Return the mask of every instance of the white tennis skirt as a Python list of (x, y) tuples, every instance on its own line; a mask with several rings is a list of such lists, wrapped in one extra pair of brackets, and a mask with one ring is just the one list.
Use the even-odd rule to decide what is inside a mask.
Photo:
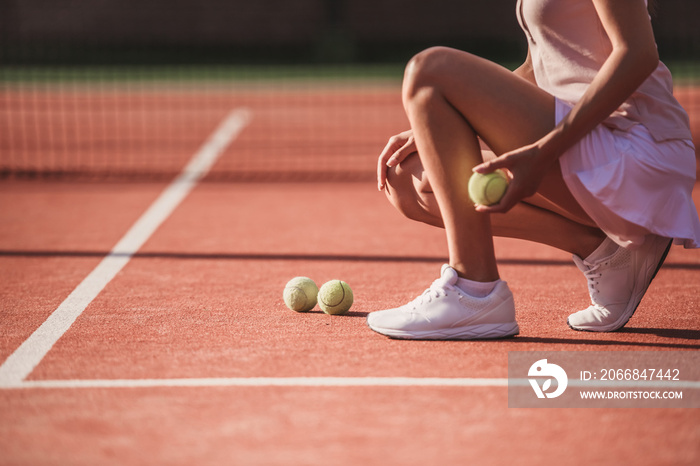
[[(700, 222), (697, 209), (693, 202), (692, 195), (696, 174), (696, 162), (693, 143), (689, 140), (670, 140), (659, 143), (654, 140), (643, 125), (635, 125), (628, 131), (621, 131), (600, 125), (577, 144), (562, 155), (560, 161), (563, 178), (573, 195), (588, 214), (609, 237), (621, 246), (633, 248), (642, 244), (646, 235), (654, 234), (675, 239), (674, 243), (689, 248), (700, 248)], [(556, 124), (572, 110), (570, 104), (556, 99)]]

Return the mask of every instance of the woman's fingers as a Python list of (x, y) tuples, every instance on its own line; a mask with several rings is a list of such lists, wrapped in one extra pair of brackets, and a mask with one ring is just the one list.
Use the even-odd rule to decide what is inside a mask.
[(381, 191), (385, 186), (386, 182), (387, 170), (387, 162), (392, 155), (395, 151), (394, 147), (396, 143), (394, 140), (395, 137), (392, 137), (387, 144), (381, 153), (378, 159), (377, 170), (378, 189)]
[(489, 206), (477, 204), (475, 208), (477, 212), (486, 213), (503, 213), (507, 212), (519, 202), (522, 198), (522, 196), (518, 194), (516, 189), (511, 189), (511, 185), (509, 187), (504, 195), (498, 203)]
[(496, 158), (486, 161), (472, 168), (474, 172), (484, 174), (489, 173), (501, 168), (508, 168), (510, 164), (507, 156), (501, 156)]
[(391, 137), (378, 158), (377, 172), (378, 188), (381, 191), (386, 186), (387, 170), (389, 167), (393, 167), (397, 165), (407, 157), (410, 153), (415, 152), (415, 144), (411, 130), (410, 130)]
[(489, 173), (501, 168), (509, 173), (509, 185), (502, 199), (496, 204), (490, 206), (476, 205), (476, 211), (486, 213), (505, 213), (522, 200), (535, 194), (546, 171), (545, 167), (539, 162), (538, 150), (533, 146), (527, 146), (502, 155), (495, 159), (485, 162), (474, 167), (473, 171), (479, 173)]
[(415, 144), (412, 138), (404, 145), (400, 148), (390, 157), (386, 163), (387, 167), (395, 167), (404, 160), (412, 153), (416, 152)]

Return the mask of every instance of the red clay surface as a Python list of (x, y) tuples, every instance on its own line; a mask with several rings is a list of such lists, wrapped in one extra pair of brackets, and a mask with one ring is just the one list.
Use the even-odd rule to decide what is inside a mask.
[[(515, 241), (498, 241), (503, 276), (514, 288), (522, 327), (520, 339), (494, 345), (490, 342), (464, 343), (393, 342), (368, 330), (364, 318), (367, 312), (405, 302), (423, 290), (436, 277), (445, 254), (441, 231), (404, 221), (369, 184), (268, 186), (207, 184), (200, 186), (142, 250), (143, 257), (137, 257), (98, 297), (31, 376), (36, 379), (141, 378), (253, 376), (395, 376), (506, 377), (506, 351), (532, 348), (535, 342), (541, 350), (600, 349), (700, 348), (691, 331), (684, 335), (681, 329), (700, 330), (696, 309), (700, 287), (688, 285), (698, 274), (700, 258), (696, 251), (675, 250), (668, 263), (680, 265), (662, 272), (628, 331), (603, 336), (569, 331), (565, 321), (571, 310), (585, 307), (588, 298), (584, 280), (565, 254)], [(285, 281), (296, 275), (306, 275), (321, 283), (336, 277), (349, 282), (357, 299), (350, 315), (335, 319), (318, 311), (299, 315), (286, 309), (280, 298)], [(339, 204), (347, 207), (348, 214), (334, 216), (333, 222), (319, 222)], [(453, 363), (445, 364), (445, 352), (460, 354)], [(398, 350), (402, 357), (399, 361), (382, 356)], [(478, 366), (467, 359), (477, 353), (481, 356)], [(673, 306), (674, 313), (663, 309), (665, 305)], [(298, 222), (308, 214), (309, 223)], [(381, 223), (381, 228), (366, 228)]]
[[(513, 240), (497, 240), (502, 274), (516, 294), (521, 336), (499, 342), (411, 342), (390, 340), (370, 331), (363, 320), (367, 312), (409, 300), (435, 277), (445, 254), (441, 231), (403, 220), (370, 184), (206, 184), (199, 186), (58, 342), (28, 379), (103, 379), (324, 376), (505, 377), (508, 350), (697, 350), (700, 328), (698, 314), (700, 254), (675, 248), (632, 321), (624, 331), (605, 335), (573, 332), (564, 324), (567, 314), (587, 303), (585, 283), (565, 253)], [(700, 456), (700, 429), (694, 409), (570, 409), (508, 409), (506, 388), (230, 388), (74, 389), (25, 389), (0, 391), (2, 464), (357, 464), (451, 464), (472, 461), (487, 464), (559, 462), (609, 464), (694, 464)], [(31, 214), (13, 216), (4, 209), (1, 250), (17, 252), (3, 257), (3, 329), (2, 346), (5, 355), (19, 344), (98, 260), (94, 254), (106, 251), (155, 196), (158, 185), (129, 189), (115, 184), (82, 186), (78, 191), (91, 194), (80, 198), (64, 184), (12, 182), (3, 186), (0, 202)], [(301, 315), (286, 309), (280, 299), (284, 282), (295, 275), (308, 275), (319, 282), (338, 277), (352, 284), (357, 299), (350, 315), (330, 317), (317, 311)], [(347, 205), (346, 214), (330, 215), (336, 205)]]
[(0, 231), (0, 273), (2, 305), (2, 337), (0, 341), (0, 358), (4, 361), (48, 316), (99, 262), (162, 190), (163, 184), (130, 185), (128, 190), (119, 185), (71, 184), (63, 183), (49, 184), (25, 182), (3, 181), (0, 185), (1, 224)]
[(404, 388), (272, 388), (196, 389), (28, 390), (3, 394), (2, 443), (5, 464), (61, 464), (84, 465), (103, 464), (168, 465), (219, 464), (267, 465), (445, 464), (536, 465), (552, 462), (556, 464), (621, 464), (662, 465), (697, 464), (697, 410), (508, 409), (506, 389)]

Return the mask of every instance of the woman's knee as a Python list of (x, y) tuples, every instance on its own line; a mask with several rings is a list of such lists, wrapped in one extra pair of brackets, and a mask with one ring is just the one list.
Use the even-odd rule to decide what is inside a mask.
[(403, 95), (405, 100), (409, 100), (415, 97), (422, 90), (429, 89), (433, 89), (437, 86), (439, 77), (444, 70), (443, 67), (448, 62), (447, 58), (453, 50), (446, 47), (431, 47), (413, 56), (406, 66), (404, 74), (403, 89)]
[(404, 75), (403, 88), (403, 95), (405, 100), (409, 100), (413, 99), (423, 91), (434, 91), (439, 90), (441, 77), (448, 73), (450, 65), (453, 61), (453, 56), (457, 50), (447, 47), (437, 46), (426, 49), (420, 52), (411, 58), (406, 67)]

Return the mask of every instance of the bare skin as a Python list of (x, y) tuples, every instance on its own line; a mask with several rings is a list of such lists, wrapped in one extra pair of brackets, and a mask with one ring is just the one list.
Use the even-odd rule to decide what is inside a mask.
[[(404, 104), (412, 129), (391, 138), (377, 161), (379, 189), (385, 188), (390, 201), (407, 216), (445, 229), (451, 266), (463, 277), (478, 281), (492, 281), (499, 278), (493, 248), (493, 236), (508, 236), (539, 242), (585, 257), (599, 245), (605, 236), (572, 196), (562, 178), (557, 158), (626, 100), (656, 67), (658, 57), (643, 0), (594, 0), (595, 7), (613, 46), (613, 51), (582, 98), (567, 117), (555, 127), (555, 99), (534, 84), (530, 58), (514, 73), (473, 55), (448, 48), (433, 48), (418, 54), (407, 66), (403, 89)], [(474, 206), (469, 200), (466, 183), (471, 171), (487, 172), (504, 168), (512, 180), (504, 199), (496, 206)], [(481, 149), (480, 140), (487, 144), (495, 155)]]

